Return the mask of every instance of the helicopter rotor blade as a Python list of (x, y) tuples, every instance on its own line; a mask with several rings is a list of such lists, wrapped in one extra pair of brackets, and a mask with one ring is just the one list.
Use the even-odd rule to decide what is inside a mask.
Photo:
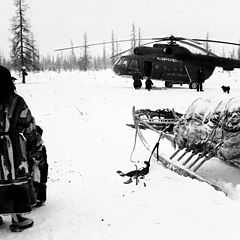
[(188, 39), (188, 41), (193, 43), (194, 44), (198, 45), (202, 45), (202, 43), (192, 39), (186, 38), (187, 41)]
[(219, 57), (217, 55), (209, 51), (208, 51), (205, 49), (195, 44), (191, 43), (181, 40), (182, 41), (178, 41), (184, 44), (188, 45), (202, 51), (203, 52), (207, 53), (207, 54), (212, 56)]
[[(142, 46), (147, 45), (152, 43), (164, 41), (173, 41), (188, 40), (193, 42), (197, 44), (201, 44), (196, 41), (197, 40), (182, 38), (184, 37), (174, 37), (172, 34), (170, 37), (156, 38), (148, 38), (134, 39), (137, 41), (141, 40), (142, 41), (150, 41), (151, 39), (151, 42), (139, 45)], [(95, 46), (108, 44), (112, 44), (113, 42), (111, 41), (107, 41), (109, 42), (102, 42), (94, 43), (90, 44), (82, 45), (75, 46), (62, 48), (56, 49), (53, 51), (62, 51), (79, 48), (82, 48)], [(125, 40), (120, 40), (114, 41), (114, 44), (115, 43), (119, 43), (128, 42), (132, 41), (132, 39), (123, 39)], [(130, 50), (126, 50), (126, 52), (128, 51)]]
[(101, 43), (90, 44), (84, 45), (82, 45), (70, 47), (63, 48), (53, 50), (55, 51), (61, 51), (73, 49), (80, 48), (88, 47), (91, 46), (102, 45), (106, 44), (103, 42)]
[[(53, 51), (60, 51), (72, 49), (79, 48), (81, 48), (95, 46), (109, 44), (110, 44), (114, 43), (111, 41), (107, 42), (101, 42), (90, 44), (76, 46), (72, 47), (68, 47), (64, 48), (56, 49)], [(117, 43), (126, 42), (133, 41), (130, 39), (126, 39), (128, 40), (120, 40), (114, 41), (115, 44), (117, 41)], [(136, 40), (138, 40), (137, 38)]]
[(172, 42), (177, 41), (182, 41), (187, 40), (193, 43), (194, 44), (201, 45), (201, 43), (196, 40), (188, 38), (180, 37), (176, 37), (172, 35), (170, 37), (160, 38), (159, 37), (159, 41), (168, 41)]
[(193, 42), (194, 44), (201, 45), (200, 41), (201, 42), (210, 42), (215, 43), (228, 44), (233, 45), (240, 46), (240, 43), (236, 43), (232, 42), (222, 41), (206, 39), (189, 38), (180, 37), (176, 37), (172, 35), (170, 37), (158, 38), (152, 38), (152, 40), (165, 41), (182, 41), (187, 40)]
[[(154, 40), (140, 45), (139, 47), (144, 46), (155, 43), (165, 41), (177, 41), (182, 42), (182, 43), (196, 48), (211, 55), (217, 56), (216, 55), (212, 53), (207, 51), (203, 48), (199, 46), (197, 46), (201, 44), (195, 40), (185, 38), (181, 37), (177, 37), (171, 36), (170, 37), (158, 38), (146, 38), (140, 39), (144, 41), (149, 40)], [(110, 57), (111, 58), (113, 58), (123, 54), (133, 49), (131, 48), (127, 50), (126, 50), (115, 55)], [(193, 42), (194, 43), (190, 43), (183, 41), (186, 40)], [(139, 40), (138, 38), (137, 40)], [(196, 45), (197, 43), (198, 45)]]
[(132, 50), (134, 48), (129, 48), (131, 49), (128, 49), (119, 53), (116, 54), (110, 57), (110, 58), (114, 58), (123, 54)]
[(191, 39), (195, 41), (206, 42), (218, 43), (225, 44), (233, 45), (240, 46), (240, 43), (229, 42), (225, 41), (212, 40), (206, 39)]
[(153, 41), (139, 45), (139, 47), (144, 46), (158, 42), (160, 41), (157, 40), (155, 40)]
[[(172, 35), (168, 36), (170, 37), (154, 38), (148, 38), (134, 39), (137, 41), (141, 40), (142, 41), (155, 41), (153, 42), (147, 43), (146, 45), (151, 43), (165, 41), (170, 41), (170, 43), (172, 43), (176, 41), (187, 41), (191, 42), (196, 45), (201, 45), (202, 43), (200, 42), (208, 42), (226, 44), (240, 46), (240, 43), (229, 42), (225, 41), (212, 40), (206, 39), (188, 38), (180, 37), (176, 37)], [(79, 48), (83, 48), (101, 45), (116, 43), (129, 42), (133, 40), (131, 39), (126, 39), (122, 40), (104, 42), (101, 42), (83, 45), (68, 47), (56, 49), (53, 51), (61, 51)]]
[[(114, 58), (123, 54), (132, 50), (134, 48), (128, 48), (130, 49), (121, 52), (110, 57), (110, 58)], [(139, 45), (138, 47), (144, 46), (154, 43), (159, 42), (157, 41), (150, 41), (152, 42), (148, 42), (144, 44)], [(150, 40), (148, 39), (140, 39), (143, 40)]]

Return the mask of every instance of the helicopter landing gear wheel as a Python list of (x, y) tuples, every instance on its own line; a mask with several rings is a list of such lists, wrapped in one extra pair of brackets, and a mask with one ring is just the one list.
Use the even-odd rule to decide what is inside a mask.
[(171, 88), (173, 85), (173, 83), (169, 81), (165, 81), (165, 87), (167, 88)]
[(197, 87), (197, 82), (190, 82), (189, 84), (189, 88), (192, 89), (196, 89)]

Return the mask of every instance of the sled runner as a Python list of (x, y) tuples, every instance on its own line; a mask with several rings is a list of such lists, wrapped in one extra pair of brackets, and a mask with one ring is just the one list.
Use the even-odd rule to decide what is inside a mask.
[[(165, 138), (169, 141), (174, 144), (174, 136), (172, 132), (174, 125), (178, 119), (182, 115), (178, 114), (178, 115), (172, 110), (171, 121), (166, 121), (166, 117), (159, 118), (159, 123), (157, 117), (152, 121), (153, 111), (145, 110), (143, 109), (137, 110), (133, 107), (132, 111), (134, 123), (137, 135), (140, 139), (144, 146), (148, 151), (152, 152), (152, 148), (147, 140), (144, 135), (142, 129), (146, 129), (158, 135), (158, 147), (157, 151), (153, 152), (153, 156), (156, 160), (161, 162), (163, 166), (185, 177), (189, 177), (196, 180), (207, 183), (215, 189), (223, 192), (226, 194), (222, 188), (218, 184), (207, 179), (199, 175), (197, 172), (204, 164), (207, 161), (214, 156), (215, 152), (219, 145), (216, 145), (211, 151), (204, 153), (198, 153), (194, 152), (194, 148), (190, 150), (186, 148), (177, 148), (173, 154), (168, 158), (161, 156), (161, 154), (158, 154), (158, 150), (162, 147), (161, 143)], [(146, 136), (146, 130), (144, 130), (145, 134)], [(160, 128), (157, 126), (161, 126)]]

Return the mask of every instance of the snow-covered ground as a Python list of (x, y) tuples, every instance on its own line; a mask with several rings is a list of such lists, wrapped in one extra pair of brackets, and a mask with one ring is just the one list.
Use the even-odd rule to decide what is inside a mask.
[(231, 85), (231, 91), (230, 96), (240, 96), (240, 72), (236, 70), (230, 74), (224, 73), (217, 69), (211, 78), (205, 82), (204, 87), (205, 91), (198, 93), (194, 90), (189, 90), (187, 86), (178, 86), (165, 90), (162, 82), (153, 81), (157, 89), (150, 91), (132, 89), (132, 79), (115, 76), (111, 70), (90, 72), (42, 72), (28, 75), (26, 84), (16, 83), (17, 92), (24, 97), (36, 119), (37, 123), (44, 129), (44, 140), (48, 153), (48, 159), (50, 167), (48, 185), (48, 198), (46, 203), (43, 207), (33, 210), (29, 217), (33, 218), (35, 222), (33, 227), (20, 233), (12, 233), (8, 228), (10, 217), (4, 217), (5, 224), (0, 228), (0, 239), (9, 240), (44, 240), (48, 239), (55, 240), (103, 240), (154, 239), (175, 240), (238, 239), (240, 234), (240, 171), (231, 169), (227, 175), (225, 169), (217, 166), (217, 159), (203, 174), (209, 175), (219, 181), (224, 180), (225, 186), (229, 191), (229, 198), (221, 192), (215, 190), (208, 184), (180, 176), (162, 167), (160, 163), (153, 161), (151, 165), (150, 172), (139, 184), (123, 184), (124, 179), (116, 174), (116, 170), (129, 171), (136, 168), (132, 161), (137, 162), (139, 167), (149, 158), (150, 153), (146, 151), (139, 139), (131, 159), (130, 159), (134, 141), (135, 130), (125, 125), (132, 122), (131, 110), (133, 106), (155, 110), (159, 108), (173, 108), (177, 111), (184, 113), (187, 107), (198, 97), (202, 96), (225, 97), (220, 86)]

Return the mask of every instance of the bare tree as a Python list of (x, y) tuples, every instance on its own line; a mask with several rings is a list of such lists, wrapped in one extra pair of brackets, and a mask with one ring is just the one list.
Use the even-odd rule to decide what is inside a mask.
[(222, 49), (222, 57), (226, 57), (226, 55), (224, 47)]
[(84, 52), (82, 62), (83, 60), (83, 70), (86, 71), (87, 71), (89, 64), (91, 61), (91, 60), (90, 56), (88, 52), (87, 39), (87, 34), (85, 31), (84, 36)]
[(138, 46), (142, 45), (141, 44), (141, 30), (139, 26), (138, 33)]
[[(38, 70), (39, 68), (38, 62), (39, 58), (38, 52), (35, 46), (35, 42), (33, 38), (33, 34), (31, 33), (28, 19), (26, 17), (26, 11), (28, 7), (24, 0), (14, 0), (14, 4), (16, 7), (16, 13), (12, 20), (12, 24), (11, 29), (13, 36), (11, 40), (12, 45), (11, 54), (12, 63), (14, 68), (21, 71), (26, 68), (27, 71), (34, 70)], [(23, 78), (22, 82), (25, 83), (25, 74), (22, 74)]]
[[(240, 60), (240, 46), (238, 46), (237, 53), (237, 59)], [(240, 45), (240, 40), (238, 41), (239, 43)]]
[(71, 41), (71, 50), (70, 57), (69, 62), (70, 60), (70, 67), (71, 71), (73, 68), (74, 70), (77, 69), (77, 60), (76, 55), (74, 51), (74, 46), (72, 40)]
[(103, 67), (105, 70), (107, 66), (106, 65), (106, 51), (105, 42), (104, 40), (103, 47), (103, 58), (102, 59), (103, 63)]
[(231, 52), (230, 50), (230, 58), (235, 59), (237, 59), (235, 51), (235, 48), (233, 47)]
[[(116, 40), (116, 46), (115, 44), (116, 52), (115, 50), (116, 54), (119, 54), (121, 52), (121, 48), (119, 43), (117, 39)], [(115, 58), (114, 61), (113, 63), (115, 63)]]
[[(211, 51), (210, 48), (208, 41), (206, 41), (205, 47), (206, 51), (210, 52)], [(209, 32), (207, 32), (206, 39), (207, 40), (209, 40)]]
[(114, 32), (112, 29), (112, 50), (111, 57), (112, 55), (111, 61), (113, 65), (115, 61), (115, 57), (114, 57), (116, 53), (115, 48), (115, 41), (114, 36)]
[(136, 34), (135, 25), (133, 22), (132, 26), (131, 37), (131, 47), (133, 50), (136, 46)]

